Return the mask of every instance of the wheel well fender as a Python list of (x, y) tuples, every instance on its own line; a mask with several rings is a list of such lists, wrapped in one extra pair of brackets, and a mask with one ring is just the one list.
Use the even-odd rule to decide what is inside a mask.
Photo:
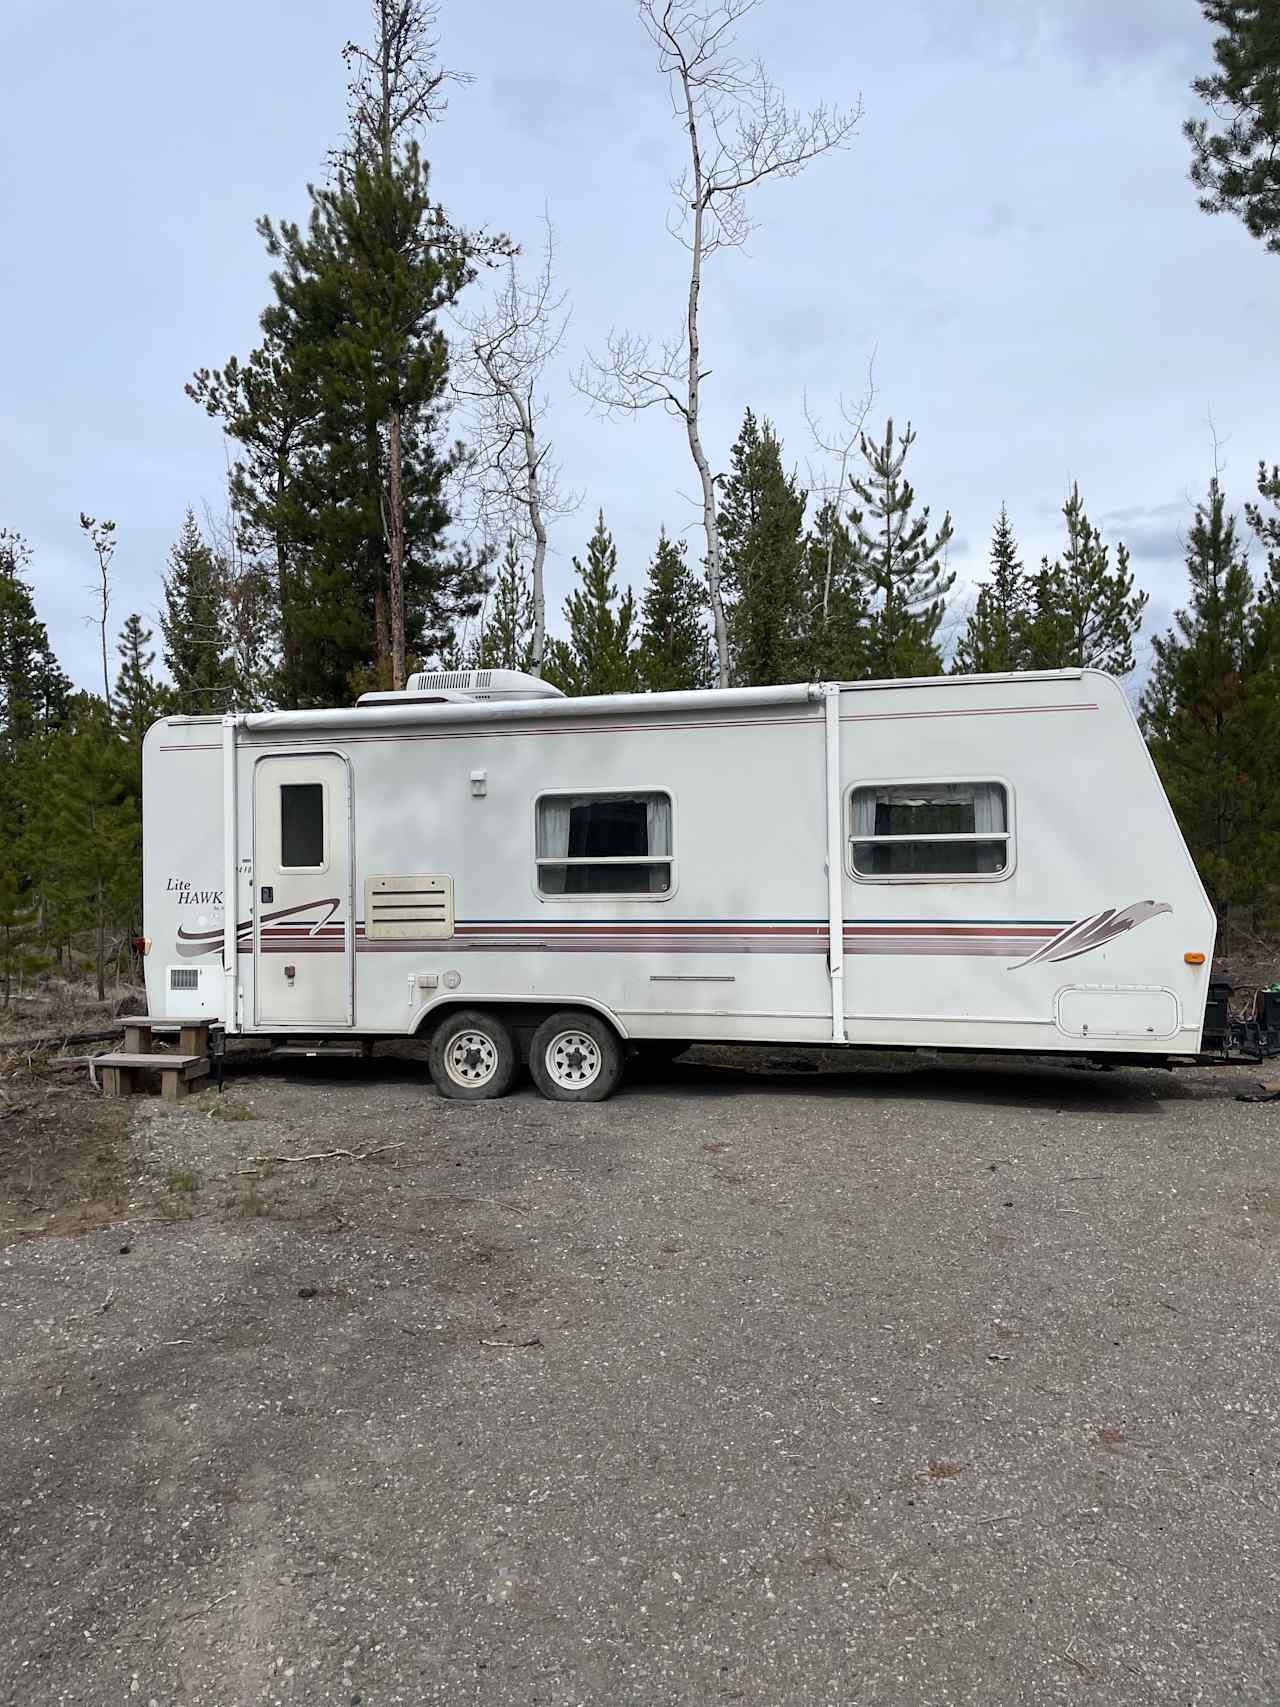
[(530, 1001), (527, 997), (472, 995), (464, 997), (452, 995), (432, 1004), (413, 1017), (409, 1035), (422, 1040), (429, 1038), (439, 1023), (451, 1013), (467, 1009), (494, 1009), (499, 1011), (514, 1033), (525, 1040), (550, 1013), (566, 1009), (579, 1008), (591, 1011), (606, 1021), (624, 1043), (629, 1040), (628, 1031), (615, 1012), (604, 1003), (585, 997), (566, 997), (554, 1000)]

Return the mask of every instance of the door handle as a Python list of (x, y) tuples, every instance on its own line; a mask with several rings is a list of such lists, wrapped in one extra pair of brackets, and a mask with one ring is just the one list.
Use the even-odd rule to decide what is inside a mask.
[(266, 904), (273, 902), (274, 898), (274, 891), (272, 886), (263, 886), (260, 891), (260, 897), (262, 902)]

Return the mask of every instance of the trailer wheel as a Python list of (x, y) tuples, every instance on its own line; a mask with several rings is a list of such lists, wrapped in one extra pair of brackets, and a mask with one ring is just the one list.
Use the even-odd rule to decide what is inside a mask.
[(616, 1090), (623, 1073), (623, 1055), (620, 1041), (610, 1026), (594, 1014), (579, 1010), (566, 1010), (551, 1014), (536, 1030), (529, 1049), (529, 1070), (540, 1093), (550, 1100), (578, 1102), (602, 1101)]
[(476, 1101), (502, 1096), (510, 1087), (519, 1059), (508, 1028), (494, 1014), (478, 1010), (463, 1010), (447, 1017), (436, 1029), (429, 1044), (428, 1061), (431, 1076), (440, 1094), (450, 1099)]

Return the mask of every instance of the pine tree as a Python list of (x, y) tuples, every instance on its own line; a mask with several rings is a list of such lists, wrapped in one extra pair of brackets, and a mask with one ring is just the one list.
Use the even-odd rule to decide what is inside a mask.
[(31, 588), (24, 574), (31, 552), (22, 536), (10, 530), (0, 530), (0, 761), (11, 759), (16, 747), (40, 731), (55, 726), (65, 714), (70, 684), (52, 654), (45, 627), (36, 614)]
[[(869, 673), (868, 653), (870, 614), (869, 591), (857, 542), (835, 503), (828, 501), (821, 506), (805, 539), (802, 577), (804, 613), (800, 649), (799, 676), (810, 681), (865, 679)], [(861, 515), (855, 510), (850, 517), (855, 526)]]
[(1176, 611), (1172, 630), (1153, 639), (1154, 665), (1141, 701), (1141, 718), (1152, 755), (1201, 874), (1220, 914), (1254, 881), (1255, 805), (1251, 798), (1251, 733), (1247, 714), (1248, 654), (1254, 595), (1246, 557), (1237, 540), (1234, 519), (1226, 514), (1223, 494), (1216, 479), (1211, 483), (1207, 504), (1198, 505), (1185, 554), (1191, 591), (1188, 607)]
[(128, 619), (116, 645), (122, 663), (116, 681), (112, 709), (116, 725), (140, 756), (143, 738), (151, 724), (164, 714), (170, 697), (152, 675), (155, 653), (151, 648), (152, 631), (144, 627), (140, 615), (133, 613)]
[(1211, 132), (1208, 119), (1187, 120), (1183, 130), (1192, 147), (1191, 181), (1203, 192), (1200, 207), (1211, 214), (1227, 211), (1239, 215), (1252, 235), (1264, 241), (1269, 252), (1280, 253), (1280, 29), (1273, 0), (1201, 0), (1202, 13), (1223, 32), (1214, 41), (1215, 72), (1194, 81), (1191, 88), (1204, 100), (1223, 127)]
[(169, 569), (163, 580), (164, 606), (160, 616), (165, 665), (174, 685), (177, 708), (186, 715), (207, 715), (228, 710), (232, 697), (232, 672), (229, 661), (224, 571), (213, 550), (201, 534), (193, 512), (188, 510), (179, 537), (169, 553)]
[(449, 351), (437, 317), (473, 277), (477, 245), (451, 225), (430, 196), (427, 167), (411, 142), (387, 159), (346, 158), (333, 185), (312, 191), (308, 226), (262, 220), (258, 227), (277, 266), (272, 278), (275, 300), (260, 317), (265, 341), (247, 362), (197, 374), (188, 390), (245, 447), (233, 492), (253, 546), (274, 551), (282, 639), (281, 698), (290, 703), (325, 705), (346, 696), (358, 671), (388, 687), (402, 685), (409, 656), (436, 657), (452, 640), (456, 626), (477, 614), (487, 583), (486, 560), (447, 539), (452, 518), (446, 491), (463, 453), (444, 441)]
[(38, 913), (23, 897), (17, 872), (0, 866), (0, 988), (3, 994), (3, 1008), (9, 1008), (15, 982), (21, 987), (22, 980), (43, 970), (48, 965), (48, 957), (37, 947)]
[(993, 532), (990, 554), (991, 578), (979, 588), (976, 604), (957, 647), (952, 668), (959, 673), (1001, 673), (1025, 668), (1031, 597), (1030, 581), (1021, 560), (1006, 508), (1003, 504)]
[(925, 505), (914, 518), (915, 492), (904, 473), (905, 459), (917, 437), (910, 424), (896, 443), (892, 418), (888, 421), (883, 444), (861, 437), (860, 450), (868, 469), (864, 479), (851, 478), (851, 487), (865, 510), (855, 521), (857, 542), (872, 591), (872, 609), (868, 639), (868, 667), (872, 679), (888, 679), (941, 673), (942, 662), (936, 639), (955, 574), (946, 570), (946, 549), (954, 533), (949, 511), (932, 539), (929, 534), (929, 508)]
[(805, 493), (783, 469), (780, 440), (768, 420), (759, 423), (749, 408), (731, 454), (731, 469), (722, 489), (718, 523), (733, 679), (738, 685), (763, 685), (792, 681), (801, 673), (802, 639), (805, 629), (803, 585)]
[(26, 876), (26, 844), (32, 803), (46, 785), (39, 773), (39, 756), (45, 737), (66, 719), (70, 684), (52, 654), (44, 624), (38, 618), (30, 586), (24, 573), (31, 554), (23, 537), (9, 530), (0, 530), (0, 866)]
[(1135, 589), (1127, 550), (1123, 543), (1117, 544), (1115, 569), (1110, 566), (1110, 547), (1103, 543), (1100, 530), (1091, 526), (1075, 483), (1063, 509), (1067, 530), (1067, 548), (1063, 556), (1051, 564), (1046, 557), (1035, 580), (1027, 637), (1026, 668), (1046, 670), (1092, 666), (1123, 676), (1134, 668), (1133, 646), (1149, 596)]
[(105, 999), (108, 935), (115, 928), (123, 939), (138, 928), (140, 903), (140, 819), (133, 781), (133, 754), (115, 735), (105, 703), (91, 694), (75, 694), (69, 703), (67, 724), (46, 741), (41, 768), (43, 788), (33, 806), (26, 844), (37, 852), (32, 866), (35, 886), (49, 910), (51, 934), (65, 941), (82, 932), (91, 932), (94, 945), (93, 963), (99, 1000)]
[(533, 611), (531, 587), (515, 536), (509, 534), (503, 559), (483, 613), (481, 629), (473, 652), (472, 667), (529, 670), (532, 666), (533, 634)]
[(661, 692), (709, 688), (716, 683), (716, 664), (711, 638), (705, 619), (709, 601), (705, 585), (687, 566), (685, 542), (672, 542), (662, 528), (648, 571), (642, 604), (636, 664), (639, 685), (644, 691)]
[(586, 564), (575, 557), (572, 562), (580, 583), (564, 604), (570, 638), (550, 643), (544, 662), (544, 676), (565, 692), (574, 695), (606, 694), (635, 691), (638, 685), (635, 653), (633, 649), (634, 597), (630, 589), (619, 598), (615, 580), (617, 565), (616, 547), (600, 512), (587, 548)]
[(1266, 769), (1258, 790), (1265, 804), (1261, 833), (1264, 839), (1262, 854), (1269, 876), (1270, 916), (1266, 922), (1274, 928), (1277, 911), (1275, 873), (1280, 870), (1280, 467), (1260, 464), (1258, 474), (1258, 502), (1245, 505), (1247, 522), (1266, 552), (1267, 567), (1258, 589), (1249, 647), (1250, 672), (1249, 685), (1250, 710), (1257, 732), (1257, 760)]

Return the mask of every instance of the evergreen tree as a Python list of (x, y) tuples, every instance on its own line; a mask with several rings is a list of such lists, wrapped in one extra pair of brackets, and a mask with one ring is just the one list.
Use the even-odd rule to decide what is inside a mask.
[(140, 616), (135, 612), (128, 619), (116, 645), (122, 663), (116, 681), (112, 709), (117, 728), (128, 740), (140, 757), (142, 742), (148, 728), (165, 713), (169, 696), (151, 673), (156, 653), (151, 649), (152, 631), (144, 627)]
[(1003, 504), (993, 532), (990, 554), (991, 578), (978, 590), (977, 601), (956, 650), (953, 668), (957, 673), (1001, 673), (1026, 668), (1027, 628), (1030, 617), (1031, 585), (1021, 559), (1006, 508)]
[(1228, 515), (1217, 479), (1211, 482), (1207, 502), (1198, 505), (1185, 553), (1191, 589), (1187, 607), (1176, 612), (1172, 630), (1153, 639), (1154, 665), (1141, 701), (1141, 718), (1152, 755), (1205, 885), (1221, 917), (1233, 906), (1251, 903), (1268, 877), (1264, 832), (1270, 765), (1260, 745), (1251, 651), (1256, 603), (1246, 555), (1237, 537), (1235, 518)]
[(474, 648), (471, 667), (528, 670), (532, 667), (533, 633), (533, 611), (531, 587), (515, 536), (509, 534), (503, 560), (487, 602), (478, 639)]
[(1126, 546), (1117, 544), (1115, 568), (1111, 567), (1109, 546), (1103, 543), (1100, 530), (1091, 526), (1075, 483), (1063, 509), (1067, 530), (1067, 549), (1062, 557), (1051, 564), (1046, 557), (1035, 580), (1027, 639), (1025, 668), (1047, 670), (1093, 666), (1121, 676), (1133, 670), (1133, 646), (1149, 596), (1135, 589)]
[(207, 715), (227, 711), (232, 701), (232, 671), (228, 655), (227, 614), (225, 604), (225, 574), (213, 550), (201, 534), (192, 511), (188, 510), (179, 537), (169, 553), (169, 569), (163, 580), (164, 606), (160, 616), (165, 665), (174, 685), (177, 709), (188, 715)]
[(1280, 253), (1280, 30), (1274, 0), (1201, 0), (1202, 13), (1223, 32), (1214, 41), (1215, 72), (1192, 82), (1193, 91), (1205, 101), (1222, 127), (1211, 132), (1208, 119), (1188, 120), (1183, 128), (1192, 148), (1191, 180), (1203, 193), (1199, 206), (1208, 213), (1237, 213), (1253, 236), (1263, 240), (1271, 253)]
[(792, 681), (801, 672), (802, 638), (805, 628), (803, 593), (803, 521), (807, 495), (783, 469), (780, 441), (768, 420), (759, 423), (749, 408), (731, 454), (731, 469), (722, 489), (718, 523), (733, 679), (740, 685), (763, 685)]
[(36, 614), (31, 588), (24, 574), (31, 552), (22, 536), (10, 530), (0, 530), (0, 761), (11, 759), (17, 747), (40, 731), (53, 727), (64, 717), (71, 685), (53, 657), (45, 627)]
[(644, 691), (661, 692), (709, 688), (716, 683), (716, 666), (710, 633), (704, 621), (709, 599), (704, 582), (687, 567), (685, 542), (673, 543), (662, 529), (648, 570), (641, 611), (639, 643), (636, 655), (637, 682)]
[(24, 878), (24, 853), (32, 802), (45, 785), (39, 774), (38, 757), (44, 738), (66, 718), (70, 684), (52, 654), (45, 627), (36, 614), (32, 592), (24, 573), (31, 554), (22, 536), (9, 530), (0, 530), (0, 869), (11, 869)]
[(2, 991), (4, 1008), (9, 1008), (15, 982), (21, 987), (22, 980), (44, 969), (49, 959), (37, 946), (38, 914), (22, 897), (18, 876), (14, 871), (0, 866), (0, 987)]
[(1267, 566), (1258, 589), (1250, 638), (1249, 708), (1257, 731), (1257, 759), (1267, 767), (1259, 792), (1266, 803), (1262, 832), (1265, 838), (1264, 857), (1270, 874), (1271, 924), (1275, 925), (1275, 873), (1280, 870), (1280, 467), (1261, 465), (1258, 474), (1258, 503), (1246, 504), (1246, 519), (1267, 554)]
[(617, 564), (616, 546), (600, 512), (587, 548), (586, 563), (572, 559), (579, 583), (564, 605), (569, 632), (568, 642), (559, 639), (550, 644), (544, 661), (545, 678), (572, 696), (636, 691), (638, 684), (633, 644), (634, 596), (629, 590), (619, 598), (615, 580)]
[(865, 512), (856, 518), (856, 539), (872, 591), (872, 610), (868, 636), (868, 671), (873, 680), (939, 674), (943, 664), (936, 639), (955, 574), (946, 570), (946, 549), (954, 533), (949, 511), (932, 539), (929, 534), (929, 509), (926, 505), (914, 517), (915, 493), (904, 472), (905, 458), (917, 438), (910, 424), (896, 443), (892, 419), (888, 420), (883, 444), (861, 437), (860, 450), (868, 469), (864, 479), (851, 478), (851, 485)]
[[(870, 613), (869, 592), (857, 544), (836, 504), (828, 500), (820, 507), (805, 541), (802, 579), (804, 616), (800, 650), (800, 675), (809, 681), (865, 679), (869, 673), (868, 653)], [(855, 526), (862, 516), (855, 510), (850, 517)]]
[(41, 765), (42, 789), (33, 803), (27, 838), (35, 886), (48, 909), (50, 934), (67, 942), (80, 933), (91, 933), (98, 998), (105, 999), (109, 933), (118, 931), (122, 939), (137, 931), (140, 909), (140, 819), (133, 781), (133, 754), (115, 735), (105, 702), (89, 694), (75, 694), (69, 703), (67, 723), (45, 742)]
[(246, 364), (198, 373), (189, 389), (245, 448), (234, 495), (254, 542), (274, 547), (282, 639), (282, 697), (292, 703), (332, 703), (348, 694), (354, 673), (370, 668), (383, 686), (401, 686), (410, 653), (433, 658), (450, 642), (457, 622), (475, 617), (486, 585), (485, 562), (446, 540), (451, 519), (446, 490), (462, 452), (443, 443), (449, 352), (436, 318), (474, 275), (474, 248), (430, 199), (427, 168), (412, 142), (386, 160), (348, 159), (333, 186), (312, 190), (309, 225), (258, 223), (276, 267), (271, 279), (276, 299), (261, 316), (265, 342)]

